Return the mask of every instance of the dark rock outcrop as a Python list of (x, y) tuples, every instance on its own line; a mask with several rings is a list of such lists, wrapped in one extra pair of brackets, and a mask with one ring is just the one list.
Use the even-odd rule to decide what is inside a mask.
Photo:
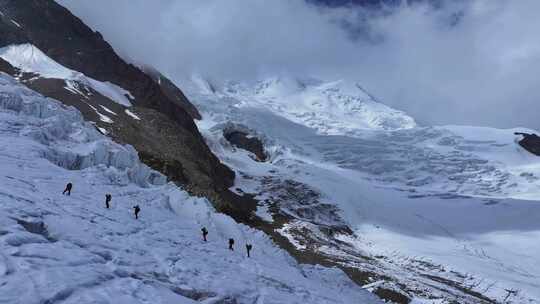
[(243, 149), (252, 153), (256, 156), (255, 160), (263, 162), (267, 160), (267, 156), (262, 143), (257, 137), (251, 136), (247, 133), (241, 131), (230, 129), (225, 129), (223, 132), (224, 137), (234, 146), (238, 148)]
[(189, 101), (182, 91), (169, 79), (160, 72), (154, 68), (147, 66), (142, 67), (142, 71), (153, 78), (153, 79), (160, 87), (164, 95), (165, 95), (170, 99), (176, 102), (190, 114), (192, 118), (199, 120), (203, 118), (195, 106), (189, 102)]
[(520, 146), (521, 146), (528, 151), (538, 156), (540, 156), (540, 136), (539, 136), (535, 134), (530, 134), (526, 133), (516, 132), (515, 135), (520, 135), (523, 137), (519, 142)]
[(0, 58), (0, 71), (6, 73), (10, 75), (14, 75), (17, 73), (16, 69), (7, 62)]
[[(234, 183), (235, 173), (224, 165), (219, 160), (209, 149), (192, 119), (201, 116), (180, 90), (171, 82), (160, 74), (159, 78), (152, 77), (120, 58), (98, 32), (93, 31), (66, 9), (52, 0), (0, 0), (0, 47), (12, 44), (31, 43), (51, 58), (66, 67), (80, 72), (94, 79), (115, 84), (129, 91), (135, 97), (131, 101), (134, 106), (129, 108), (129, 112), (136, 113), (138, 120), (126, 112), (127, 108), (100, 94), (83, 83), (78, 83), (79, 93), (66, 89), (66, 82), (61, 79), (48, 79), (21, 74), (5, 61), (0, 61), (0, 70), (18, 78), (29, 87), (45, 95), (77, 108), (87, 120), (93, 122), (117, 142), (134, 146), (139, 153), (141, 160), (151, 167), (167, 175), (169, 179), (181, 185), (193, 194), (208, 197), (221, 210), (231, 211), (237, 219), (248, 218), (251, 211), (255, 209), (254, 203), (238, 203), (241, 199), (228, 190)], [(102, 121), (100, 114), (109, 115), (113, 122)], [(110, 115), (107, 110), (116, 113)]]

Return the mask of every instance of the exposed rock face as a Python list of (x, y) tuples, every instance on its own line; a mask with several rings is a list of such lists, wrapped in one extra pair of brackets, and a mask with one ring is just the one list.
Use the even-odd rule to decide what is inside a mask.
[(199, 120), (203, 118), (195, 106), (189, 102), (189, 101), (182, 91), (169, 79), (156, 69), (146, 66), (141, 69), (148, 75), (151, 76), (154, 81), (159, 84), (163, 94), (165, 95), (170, 99), (176, 102), (180, 105), (190, 114), (192, 118)]
[(0, 58), (0, 72), (3, 72), (13, 76), (14, 75), (17, 73), (17, 70), (7, 62)]
[(538, 156), (540, 156), (540, 136), (533, 134), (524, 133), (516, 132), (515, 135), (520, 135), (524, 137), (519, 141), (519, 143), (523, 148), (532, 153)]
[(77, 108), (83, 115), (86, 120), (94, 122), (97, 127), (118, 142), (132, 145), (139, 153), (141, 160), (151, 167), (167, 175), (169, 179), (183, 186), (193, 194), (209, 197), (215, 204), (218, 209), (230, 211), (239, 217), (248, 215), (255, 207), (251, 204), (235, 204), (238, 198), (227, 189), (234, 184), (234, 172), (221, 163), (217, 157), (211, 152), (195, 125), (192, 117), (200, 119), (200, 114), (177, 87), (172, 82), (161, 75), (157, 78), (153, 78), (134, 66), (123, 61), (98, 32), (94, 32), (66, 9), (52, 0), (0, 0), (0, 47), (15, 44), (29, 43), (34, 45), (55, 61), (70, 69), (80, 72), (96, 80), (113, 83), (130, 92), (134, 98), (130, 101), (134, 106), (128, 108), (115, 102), (82, 83), (75, 83), (77, 90), (66, 89), (67, 82), (63, 79), (42, 78), (35, 75), (22, 73), (5, 61), (0, 59), (0, 70), (14, 76), (31, 88), (45, 95)]
[(267, 156), (262, 143), (258, 138), (241, 131), (230, 129), (225, 129), (223, 132), (224, 137), (233, 145), (238, 148), (246, 150), (252, 153), (256, 156), (257, 161), (267, 161)]

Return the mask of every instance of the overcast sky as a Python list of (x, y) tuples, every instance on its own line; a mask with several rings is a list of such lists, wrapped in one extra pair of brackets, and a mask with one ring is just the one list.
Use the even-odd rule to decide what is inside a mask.
[(323, 8), (308, 4), (303, 0), (114, 0), (58, 0), (104, 36), (122, 56), (157, 67), (174, 79), (193, 72), (216, 79), (250, 80), (283, 74), (301, 77), (312, 76), (329, 80), (342, 79), (359, 82), (386, 104), (406, 111), (423, 124), (463, 124), (508, 127), (522, 126), (540, 129), (540, 41), (539, 37), (540, 25), (540, 0), (493, 0), (447, 1), (443, 9), (436, 10), (424, 5), (402, 6), (382, 14), (349, 7)]

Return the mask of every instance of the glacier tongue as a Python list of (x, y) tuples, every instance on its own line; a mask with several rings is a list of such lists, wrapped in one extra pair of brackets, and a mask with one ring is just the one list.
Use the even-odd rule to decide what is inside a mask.
[[(165, 180), (163, 176), (140, 164), (135, 151), (130, 147), (118, 145), (103, 136), (74, 109), (42, 96), (18, 84), (4, 74), (0, 74), (0, 301), (6, 303), (310, 303), (380, 303), (371, 294), (352, 283), (340, 270), (298, 264), (284, 251), (276, 247), (268, 237), (261, 232), (237, 224), (227, 216), (215, 213), (208, 200), (193, 197)], [(199, 235), (202, 225), (210, 230), (209, 241), (204, 243)], [(251, 259), (245, 258), (243, 246), (248, 242), (254, 245)], [(74, 184), (71, 196), (64, 196), (60, 193), (68, 181)], [(230, 236), (236, 239), (236, 252), (228, 251), (226, 242)], [(111, 209), (104, 209), (105, 193), (111, 193), (113, 197)], [(142, 209), (139, 220), (134, 219), (131, 208), (138, 203)]]

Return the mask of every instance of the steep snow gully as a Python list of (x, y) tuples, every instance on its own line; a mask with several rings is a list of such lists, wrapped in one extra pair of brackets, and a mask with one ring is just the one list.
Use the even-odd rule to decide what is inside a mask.
[[(134, 148), (117, 144), (102, 135), (74, 109), (29, 90), (4, 74), (0, 74), (0, 226), (0, 303), (285, 303), (379, 303), (374, 296), (354, 284), (339, 269), (297, 264), (286, 252), (276, 247), (263, 233), (236, 223), (226, 216), (216, 213), (206, 199), (192, 197), (171, 183), (167, 183), (165, 177), (140, 163)], [(247, 241), (253, 244), (252, 258), (247, 259), (242, 248)], [(208, 243), (203, 242), (199, 233), (203, 225), (210, 230)], [(228, 251), (226, 241), (230, 236), (237, 239), (235, 252)], [(68, 181), (74, 184), (71, 197), (60, 193)], [(112, 193), (112, 209), (104, 209), (105, 193)], [(131, 209), (137, 203), (142, 209), (139, 220), (134, 219)]]

